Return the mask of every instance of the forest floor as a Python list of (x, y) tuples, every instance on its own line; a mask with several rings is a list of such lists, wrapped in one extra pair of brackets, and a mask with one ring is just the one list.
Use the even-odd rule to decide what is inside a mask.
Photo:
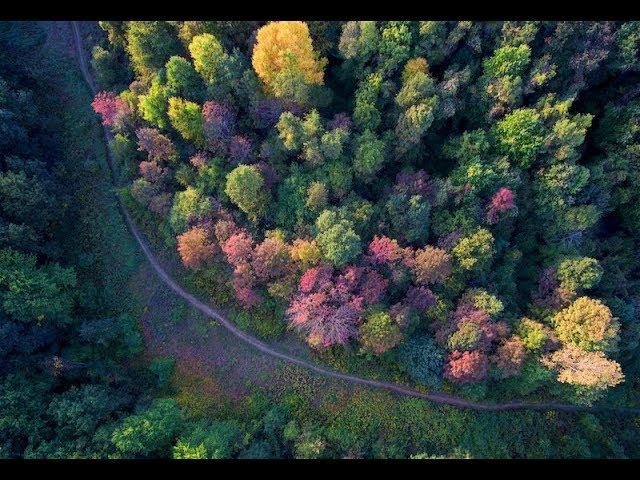
[[(267, 344), (242, 331), (215, 308), (202, 302), (182, 288), (172, 277), (175, 270), (170, 259), (158, 257), (158, 253), (150, 248), (126, 210), (122, 209), (123, 217), (149, 262), (142, 262), (130, 288), (145, 298), (146, 307), (140, 322), (147, 349), (147, 356), (172, 356), (176, 360), (177, 372), (174, 380), (179, 391), (178, 398), (193, 409), (208, 409), (207, 398), (215, 402), (221, 398), (232, 402), (257, 388), (277, 395), (292, 389), (309, 400), (319, 400), (333, 394), (348, 395), (357, 389), (375, 387), (440, 403), (475, 409), (500, 411), (527, 408), (579, 411), (590, 408), (566, 404), (513, 402), (500, 404), (483, 404), (441, 393), (424, 393), (405, 386), (360, 377), (333, 371), (315, 364), (301, 346), (285, 339), (277, 344)], [(54, 42), (67, 53), (76, 54), (81, 71), (94, 90), (93, 82), (88, 69), (88, 50), (78, 30), (74, 32), (71, 22), (53, 22), (49, 26), (49, 41)], [(78, 42), (79, 52), (69, 51), (69, 42)], [(83, 35), (91, 32), (83, 26)], [(640, 410), (611, 407), (620, 410)], [(105, 130), (107, 141), (109, 133)]]

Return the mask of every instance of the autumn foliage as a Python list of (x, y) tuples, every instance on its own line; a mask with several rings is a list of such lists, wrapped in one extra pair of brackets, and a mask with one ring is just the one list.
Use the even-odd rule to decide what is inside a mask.
[(307, 24), (299, 21), (282, 21), (280, 22), (271, 22), (258, 30), (252, 57), (252, 64), (258, 76), (264, 84), (267, 91), (274, 91), (280, 73), (289, 69), (299, 70), (305, 82), (311, 84), (322, 84), (324, 76), (323, 70), (325, 61), (318, 59), (313, 47), (312, 41)]
[(485, 378), (488, 368), (488, 358), (483, 352), (477, 351), (466, 351), (462, 352), (455, 350), (449, 354), (446, 362), (444, 372), (445, 377), (452, 381), (462, 384), (479, 382)]
[(126, 114), (129, 110), (128, 104), (122, 99), (111, 92), (106, 92), (102, 91), (95, 96), (91, 104), (95, 112), (101, 116), (103, 125), (108, 126), (112, 126), (119, 116)]
[[(113, 145), (130, 187), (128, 200), (156, 225), (160, 242), (176, 245), (185, 266), (197, 271), (193, 280), (226, 302), (239, 327), (272, 339), (289, 327), (313, 348), (311, 354), (339, 369), (370, 369), (389, 378), (408, 375), (415, 382), (489, 399), (525, 396), (589, 403), (623, 380), (619, 373), (636, 371), (638, 258), (634, 249), (640, 229), (640, 196), (634, 187), (640, 105), (633, 86), (638, 25), (621, 22), (470, 22), (352, 21), (188, 22), (105, 23), (114, 51), (96, 53), (96, 66), (120, 58), (131, 74), (94, 98), (94, 108), (115, 134)], [(17, 231), (25, 198), (18, 196), (30, 179), (0, 180), (7, 198), (0, 209), (14, 212), (6, 233)]]
[(178, 251), (185, 267), (196, 270), (200, 269), (204, 265), (213, 259), (216, 252), (216, 244), (209, 240), (206, 231), (200, 227), (194, 227), (186, 232), (178, 236)]
[(328, 347), (335, 344), (343, 344), (357, 334), (357, 328), (362, 321), (361, 315), (364, 307), (376, 303), (384, 293), (387, 282), (382, 276), (370, 269), (357, 267), (349, 267), (337, 274), (330, 265), (322, 264), (306, 271), (300, 280), (298, 291), (287, 312), (291, 325), (306, 335), (309, 344), (320, 347)]

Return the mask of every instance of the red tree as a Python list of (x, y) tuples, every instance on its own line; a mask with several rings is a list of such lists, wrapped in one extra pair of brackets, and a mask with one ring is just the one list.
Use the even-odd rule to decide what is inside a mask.
[(171, 193), (164, 192), (155, 195), (150, 199), (149, 204), (149, 209), (155, 213), (163, 217), (167, 216), (170, 210), (172, 202), (172, 197)]
[(413, 271), (417, 284), (430, 284), (443, 282), (451, 273), (452, 269), (450, 255), (444, 250), (436, 247), (428, 246), (422, 249), (417, 250), (414, 258)]
[(481, 381), (486, 377), (488, 368), (488, 359), (486, 354), (480, 351), (462, 352), (455, 350), (448, 355), (444, 371), (445, 377), (453, 382), (461, 384), (466, 384), (475, 383)]
[(216, 221), (214, 228), (215, 236), (218, 241), (221, 245), (226, 242), (229, 238), (240, 231), (236, 224), (232, 220), (223, 219)]
[(526, 355), (526, 350), (523, 341), (518, 337), (514, 336), (506, 340), (503, 340), (496, 350), (496, 352), (492, 359), (498, 367), (504, 377), (515, 376), (520, 374), (521, 367)]
[(178, 251), (185, 267), (196, 270), (200, 269), (202, 265), (213, 259), (215, 252), (216, 245), (207, 238), (206, 232), (203, 228), (195, 227), (178, 236)]
[(561, 308), (567, 304), (571, 300), (573, 293), (570, 291), (561, 287), (560, 283), (557, 279), (557, 269), (553, 266), (545, 269), (540, 273), (537, 290), (532, 293), (532, 299), (535, 304), (544, 308), (555, 309)]
[(103, 125), (111, 127), (119, 114), (125, 114), (129, 112), (129, 106), (125, 101), (115, 95), (114, 93), (102, 91), (95, 96), (91, 104), (95, 112), (101, 116)]

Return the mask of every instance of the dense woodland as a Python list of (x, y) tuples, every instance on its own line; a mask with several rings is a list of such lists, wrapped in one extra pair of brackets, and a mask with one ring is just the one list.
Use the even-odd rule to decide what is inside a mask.
[(31, 22), (0, 22), (0, 457), (57, 458), (407, 458), (638, 457), (640, 417), (619, 414), (525, 411), (482, 413), (364, 390), (318, 407), (293, 389), (274, 399), (257, 390), (232, 409), (199, 415), (182, 405), (173, 385), (173, 358), (146, 359), (138, 320), (143, 307), (127, 286), (141, 259), (117, 209), (98, 119), (113, 132), (112, 150), (117, 161), (117, 193), (156, 247), (175, 254), (183, 265), (177, 275), (249, 333), (274, 343), (291, 336), (308, 346), (310, 359), (335, 369), (487, 402), (552, 401), (586, 405), (638, 406), (640, 321), (640, 190), (634, 185), (640, 169), (640, 22), (372, 22), (101, 21), (90, 61), (101, 91), (92, 100), (73, 61), (47, 45), (44, 25)]

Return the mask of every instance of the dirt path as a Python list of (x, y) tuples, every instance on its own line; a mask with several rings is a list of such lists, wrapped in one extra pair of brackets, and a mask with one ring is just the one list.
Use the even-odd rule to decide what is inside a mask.
[[(424, 393), (402, 385), (358, 377), (354, 375), (337, 372), (277, 350), (249, 334), (241, 330), (219, 310), (203, 302), (180, 286), (165, 270), (158, 261), (125, 207), (118, 197), (119, 207), (129, 229), (154, 271), (169, 288), (195, 309), (216, 320), (234, 335), (254, 348), (266, 354), (327, 377), (343, 380), (351, 383), (389, 390), (398, 394), (425, 399), (437, 403), (478, 410), (493, 411), (501, 411), (521, 409), (578, 411), (613, 411), (640, 414), (640, 408), (609, 406), (590, 407), (559, 403), (541, 403), (513, 402), (494, 404), (477, 402), (441, 393)], [(71, 26), (73, 31), (76, 54), (82, 74), (93, 94), (98, 92), (87, 64), (86, 53), (82, 44), (82, 40), (77, 22), (72, 21)], [(107, 148), (108, 163), (114, 179), (116, 179), (114, 162), (111, 151)], [(112, 135), (107, 128), (103, 127), (104, 138), (108, 145)]]

